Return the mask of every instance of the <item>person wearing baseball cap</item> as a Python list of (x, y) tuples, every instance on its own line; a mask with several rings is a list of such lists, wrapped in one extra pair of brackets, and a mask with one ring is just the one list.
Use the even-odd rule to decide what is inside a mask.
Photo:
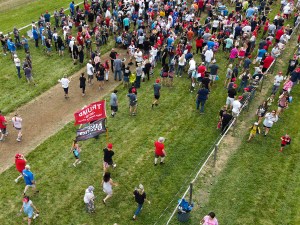
[(160, 79), (156, 79), (156, 81), (153, 85), (154, 93), (154, 99), (152, 103), (152, 110), (155, 104), (156, 107), (157, 105), (158, 107), (158, 104), (160, 96), (161, 85), (160, 84)]
[(106, 148), (103, 149), (104, 156), (103, 161), (103, 169), (104, 173), (107, 172), (108, 169), (111, 165), (114, 169), (116, 166), (116, 164), (114, 164), (112, 158), (114, 154), (113, 148), (113, 144), (112, 143), (108, 143)]
[[(24, 196), (23, 200), (22, 201), (23, 203), (21, 209), (20, 208), (20, 213), (24, 212), (27, 216), (28, 225), (30, 225), (32, 220), (33, 219), (37, 218), (39, 214), (39, 210), (35, 207), (29, 197), (30, 196)], [(34, 211), (35, 209), (36, 213), (34, 213)]]
[(24, 155), (17, 153), (15, 156), (15, 164), (16, 168), (19, 172), (20, 174), (15, 180), (16, 184), (17, 183), (19, 179), (23, 177), (22, 172), (25, 169), (26, 163), (27, 162), (24, 156)]
[(155, 149), (155, 157), (154, 164), (156, 167), (158, 160), (159, 156), (161, 158), (160, 163), (162, 166), (164, 163), (164, 161), (166, 154), (164, 147), (165, 138), (163, 137), (159, 137), (159, 139), (154, 143)]

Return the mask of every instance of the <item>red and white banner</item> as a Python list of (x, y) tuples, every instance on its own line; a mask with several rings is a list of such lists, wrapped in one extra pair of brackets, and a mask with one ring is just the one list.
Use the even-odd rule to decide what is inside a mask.
[(101, 119), (106, 118), (106, 104), (105, 100), (104, 100), (97, 102), (93, 103), (74, 113), (75, 121), (75, 125), (81, 124), (85, 124), (90, 122), (93, 121)]

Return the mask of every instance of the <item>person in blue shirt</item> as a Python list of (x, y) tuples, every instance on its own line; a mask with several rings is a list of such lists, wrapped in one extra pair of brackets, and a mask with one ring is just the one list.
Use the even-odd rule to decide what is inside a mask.
[(36, 27), (33, 27), (32, 32), (33, 38), (35, 41), (35, 47), (39, 47), (38, 44), (38, 39), (39, 37)]
[(199, 90), (197, 94), (196, 105), (197, 111), (199, 108), (201, 104), (200, 113), (201, 114), (205, 113), (204, 112), (204, 107), (205, 103), (208, 98), (209, 94), (209, 90), (207, 89), (206, 89), (203, 85)]
[(29, 52), (29, 47), (28, 40), (24, 37), (26, 36), (22, 35), (22, 41), (21, 42), (24, 48), (26, 54), (27, 53)]
[(215, 45), (214, 41), (210, 40), (207, 42), (207, 45), (208, 49), (213, 49), (214, 45)]
[(35, 183), (36, 183), (34, 179), (34, 175), (30, 170), (30, 166), (28, 165), (26, 165), (24, 171), (23, 169), (22, 173), (25, 183), (24, 195), (25, 195), (27, 190), (28, 190), (29, 187), (33, 187), (31, 188), (36, 191), (34, 192), (36, 193), (40, 192), (36, 190), (36, 186)]
[(74, 16), (75, 6), (75, 5), (74, 1), (72, 1), (69, 6), (70, 11), (72, 18)]
[(45, 22), (50, 22), (51, 15), (47, 12), (49, 11), (46, 11), (44, 15)]
[(130, 27), (130, 21), (128, 17), (125, 17), (123, 20), (123, 24), (126, 32), (127, 31), (128, 31)]
[(167, 40), (167, 47), (170, 47), (174, 41), (174, 38), (171, 36), (169, 36)]
[(266, 52), (267, 52), (265, 48), (261, 49), (258, 50), (258, 54), (256, 60), (258, 62), (260, 62), (264, 56)]
[(256, 10), (252, 7), (249, 7), (246, 11), (246, 18), (248, 19), (254, 15), (255, 11)]

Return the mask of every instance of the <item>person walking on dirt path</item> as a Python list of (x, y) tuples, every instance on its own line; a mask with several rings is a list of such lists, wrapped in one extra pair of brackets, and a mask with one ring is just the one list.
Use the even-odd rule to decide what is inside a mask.
[(114, 80), (116, 81), (118, 77), (119, 81), (123, 80), (122, 79), (122, 60), (120, 58), (116, 58), (113, 63), (114, 71)]
[(68, 97), (69, 99), (68, 92), (70, 80), (67, 78), (66, 74), (63, 78), (58, 80), (58, 82), (60, 82), (64, 91), (65, 95), (66, 100)]
[(85, 96), (86, 80), (85, 75), (84, 73), (81, 73), (81, 75), (79, 79), (80, 83), (80, 87), (82, 90), (82, 96)]
[(146, 200), (150, 205), (150, 201), (146, 199), (146, 194), (144, 188), (145, 187), (141, 184), (139, 184), (139, 187), (134, 190), (133, 194), (135, 198), (135, 202), (139, 205), (138, 206), (133, 216), (133, 220), (136, 220), (136, 218), (142, 209), (143, 205), (145, 201)]
[(164, 160), (166, 156), (166, 153), (164, 147), (165, 138), (163, 137), (159, 137), (159, 139), (154, 143), (155, 149), (155, 153), (154, 166), (156, 166), (158, 161), (159, 156), (161, 158), (160, 160), (160, 164), (162, 165), (164, 164)]
[(160, 83), (160, 79), (156, 79), (156, 81), (154, 85), (153, 83), (154, 95), (154, 99), (152, 103), (152, 110), (155, 104), (156, 107), (157, 106), (158, 106), (160, 95), (161, 86)]
[(111, 178), (111, 174), (109, 172), (105, 172), (104, 176), (103, 177), (102, 184), (103, 190), (106, 195), (106, 197), (102, 200), (105, 205), (106, 205), (106, 201), (110, 198), (111, 198), (113, 194), (113, 190), (112, 187), (114, 186), (118, 186), (118, 184), (113, 182), (113, 180)]
[(201, 221), (200, 223), (204, 225), (218, 225), (218, 221), (215, 216), (215, 213), (214, 212), (210, 212), (208, 215), (204, 216), (204, 217)]
[(75, 167), (79, 164), (81, 163), (80, 158), (81, 149), (80, 148), (77, 140), (73, 140), (73, 142), (72, 146), (70, 150), (70, 152), (72, 152), (75, 158), (75, 162), (73, 164), (74, 168)]
[[(39, 210), (35, 207), (29, 197), (30, 196), (24, 196), (23, 200), (23, 204), (20, 210), (20, 213), (22, 213), (22, 211), (26, 214), (27, 218), (28, 224), (29, 225), (31, 224), (32, 220), (33, 219), (37, 218), (39, 214)], [(35, 213), (34, 214), (34, 209), (37, 212)]]
[(24, 170), (22, 172), (23, 177), (25, 182), (25, 186), (26, 184), (23, 194), (25, 195), (27, 191), (29, 188), (30, 186), (35, 192), (33, 193), (39, 193), (38, 189), (37, 191), (36, 188), (36, 181), (34, 179), (34, 175), (30, 170), (30, 166), (28, 165), (26, 165)]
[(16, 168), (20, 174), (15, 180), (16, 184), (17, 183), (19, 179), (23, 177), (23, 174), (22, 173), (25, 168), (27, 161), (25, 158), (25, 156), (21, 154), (17, 153), (15, 156), (15, 164)]
[(271, 112), (267, 113), (266, 112), (265, 118), (263, 122), (263, 126), (265, 129), (264, 137), (266, 137), (274, 123), (278, 121), (278, 117), (275, 110), (274, 110), (270, 113)]
[(111, 143), (109, 143), (106, 148), (103, 149), (104, 156), (103, 161), (103, 171), (106, 172), (107, 172), (107, 170), (111, 165), (114, 169), (116, 166), (116, 164), (114, 164), (112, 158), (114, 154), (113, 148), (113, 144)]
[(112, 48), (110, 55), (109, 54), (111, 61), (111, 69), (113, 73), (114, 71), (114, 61), (117, 57), (118, 53), (116, 52), (114, 48)]
[(7, 128), (7, 122), (5, 117), (0, 110), (0, 131), (1, 135), (0, 137), (0, 141), (3, 141), (4, 140), (4, 136), (6, 137), (8, 135)]
[(84, 200), (83, 198), (86, 208), (86, 212), (89, 213), (94, 213), (95, 211), (94, 199), (95, 199), (94, 191), (94, 187), (93, 186), (89, 186), (85, 191)]
[(290, 145), (291, 141), (291, 139), (289, 135), (287, 134), (285, 134), (285, 135), (281, 137), (281, 147), (279, 151), (280, 152), (282, 152), (284, 148), (286, 145)]
[(259, 124), (260, 123), (256, 122), (253, 124), (254, 125), (250, 127), (250, 133), (249, 137), (247, 141), (250, 142), (250, 140), (258, 134), (260, 134), (260, 131)]
[(17, 71), (18, 78), (21, 79), (22, 75), (21, 77), (21, 71), (20, 73), (21, 69), (21, 62), (17, 55), (15, 53), (14, 56), (14, 61)]
[(89, 85), (90, 85), (94, 84), (92, 82), (95, 70), (94, 69), (93, 64), (92, 66), (92, 62), (90, 59), (89, 62), (88, 62), (86, 67), (87, 69), (88, 81)]
[(116, 114), (118, 110), (118, 98), (117, 96), (118, 90), (114, 90), (110, 97), (111, 114), (111, 115), (113, 118)]
[(15, 115), (12, 119), (13, 127), (18, 131), (18, 135), (16, 140), (19, 142), (22, 140), (22, 117), (21, 119), (20, 115), (16, 114)]

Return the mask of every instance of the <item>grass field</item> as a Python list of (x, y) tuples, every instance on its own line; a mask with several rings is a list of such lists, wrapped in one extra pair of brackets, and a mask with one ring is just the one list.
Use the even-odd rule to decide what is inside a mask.
[[(12, 32), (14, 25), (18, 28), (25, 26), (29, 24), (33, 21), (38, 21), (39, 16), (44, 13), (47, 9), (52, 16), (54, 11), (54, 10), (63, 7), (66, 9), (69, 7), (71, 0), (53, 0), (49, 1), (37, 0), (27, 0), (23, 1), (19, 0), (8, 0), (4, 1), (0, 1), (0, 22), (1, 20), (0, 30), (5, 34)], [(76, 4), (82, 1), (75, 1), (75, 5)], [(25, 31), (30, 30), (30, 27), (24, 30)], [(69, 14), (69, 11), (66, 12)]]

